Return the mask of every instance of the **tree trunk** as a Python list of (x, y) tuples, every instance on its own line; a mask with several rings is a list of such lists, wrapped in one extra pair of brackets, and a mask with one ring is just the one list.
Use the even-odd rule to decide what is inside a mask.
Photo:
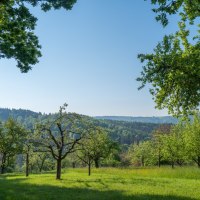
[(174, 169), (174, 161), (172, 161), (171, 164), (172, 169)]
[(56, 179), (60, 180), (61, 178), (61, 162), (62, 160), (61, 159), (57, 159), (57, 168)]
[(197, 164), (200, 169), (200, 156), (199, 157), (198, 155)]
[(94, 160), (95, 164), (95, 167), (98, 168), (99, 168), (99, 159), (98, 158)]
[(158, 165), (159, 169), (160, 167), (161, 163), (160, 165), (161, 161), (160, 155), (158, 158)]
[(89, 160), (88, 169), (88, 174), (90, 177), (91, 173), (91, 162)]
[(160, 151), (159, 149), (158, 158), (158, 166), (160, 169), (161, 163), (161, 158)]
[(75, 162), (72, 162), (72, 168), (75, 168), (76, 166)]
[(30, 176), (29, 175), (29, 153), (26, 153), (26, 177)]
[(142, 155), (141, 162), (143, 168), (145, 165), (144, 161), (144, 157)]
[(4, 174), (5, 172), (5, 168), (6, 158), (6, 154), (3, 153), (2, 157), (1, 170), (1, 174)]
[(39, 168), (39, 171), (41, 174), (44, 164), (46, 158), (44, 157), (42, 160), (42, 162)]

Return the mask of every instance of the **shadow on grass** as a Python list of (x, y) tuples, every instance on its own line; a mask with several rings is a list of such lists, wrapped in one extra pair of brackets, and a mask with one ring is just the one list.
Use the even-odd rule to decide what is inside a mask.
[(122, 192), (124, 191), (114, 190), (102, 191), (90, 188), (86, 184), (86, 188), (82, 188), (76, 187), (70, 188), (64, 187), (44, 185), (40, 185), (28, 184), (24, 183), (25, 178), (20, 178), (12, 180), (7, 179), (3, 175), (0, 180), (0, 200), (57, 200), (194, 200), (193, 198), (176, 196), (171, 195), (167, 196), (162, 195), (142, 194), (130, 195), (128, 196)]

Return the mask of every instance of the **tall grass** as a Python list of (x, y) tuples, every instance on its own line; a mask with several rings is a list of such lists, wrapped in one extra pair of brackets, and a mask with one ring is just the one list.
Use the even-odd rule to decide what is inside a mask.
[(87, 169), (67, 169), (63, 170), (62, 179), (61, 181), (55, 180), (55, 172), (31, 175), (27, 178), (22, 174), (7, 174), (0, 177), (0, 200), (21, 200), (25, 199), (30, 200), (52, 200), (84, 200), (88, 199), (95, 200), (113, 200), (130, 200), (134, 199), (149, 200), (153, 199), (157, 200), (162, 199), (175, 200), (179, 199), (184, 200), (200, 199), (200, 170), (196, 168), (177, 168), (173, 169), (166, 167), (162, 167), (160, 168), (124, 169), (109, 168), (93, 169), (90, 178), (87, 174)]

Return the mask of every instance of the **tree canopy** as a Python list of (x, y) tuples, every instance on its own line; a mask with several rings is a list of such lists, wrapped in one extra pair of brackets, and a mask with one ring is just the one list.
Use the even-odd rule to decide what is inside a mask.
[(34, 6), (32, 7), (40, 6), (43, 11), (48, 11), (51, 9), (58, 9), (63, 8), (67, 10), (71, 9), (76, 0), (53, 0), (55, 1), (49, 0), (43, 0), (39, 1), (35, 0), (1, 0), (0, 3), (0, 58), (8, 58), (6, 59), (14, 58), (17, 62), (17, 67), (23, 72), (28, 72), (32, 67), (32, 66), (39, 62), (39, 57), (41, 57), (41, 46), (37, 37), (34, 32), (36, 26), (37, 18), (30, 13), (28, 6)]
[(200, 5), (199, 0), (189, 1), (190, 0), (170, 1), (152, 0), (151, 3), (159, 6), (153, 9), (154, 12), (159, 13), (156, 19), (161, 21), (164, 27), (168, 24), (167, 14), (172, 14), (179, 13), (181, 18), (179, 24), (179, 30), (174, 34), (164, 36), (163, 41), (158, 44), (152, 53), (146, 54), (139, 54), (138, 57), (144, 65), (141, 75), (137, 80), (141, 82), (142, 84), (140, 88), (143, 88), (146, 84), (150, 83), (151, 86), (150, 91), (156, 104), (156, 107), (160, 109), (167, 108), (170, 114), (179, 115), (187, 115), (189, 114), (198, 108), (200, 100), (200, 31), (199, 29), (196, 36), (192, 37), (189, 30), (190, 26), (194, 24), (196, 26), (195, 20), (200, 16)]
[(180, 13), (184, 13), (184, 14), (192, 23), (195, 18), (200, 16), (200, 4), (199, 0), (151, 0), (151, 3), (157, 7), (153, 8), (153, 11), (158, 14), (156, 18), (156, 20), (161, 22), (163, 26), (166, 26), (168, 23), (169, 22), (167, 16), (170, 15)]

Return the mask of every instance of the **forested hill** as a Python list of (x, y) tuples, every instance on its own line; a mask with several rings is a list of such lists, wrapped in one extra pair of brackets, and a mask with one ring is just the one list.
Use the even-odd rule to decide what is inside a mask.
[(36, 118), (40, 115), (43, 115), (40, 113), (34, 112), (29, 110), (21, 109), (12, 109), (4, 108), (0, 108), (0, 120), (4, 121), (8, 119), (10, 117), (17, 119), (25, 119), (29, 117), (33, 117)]
[[(106, 119), (102, 120), (98, 119), (100, 120), (95, 120), (96, 125), (103, 127), (109, 130), (109, 133), (112, 139), (116, 140), (120, 143), (129, 145), (133, 143), (138, 143), (142, 141), (149, 140), (152, 136), (153, 131), (159, 128), (161, 125), (162, 124), (147, 123), (135, 122), (131, 122), (112, 120), (108, 120)], [(171, 126), (172, 125), (166, 124), (161, 126)]]
[[(96, 119), (92, 117), (84, 116), (87, 122), (88, 121), (96, 125), (96, 126), (100, 126), (109, 130), (109, 135), (110, 135), (112, 139), (117, 140), (119, 143), (124, 144), (138, 143), (138, 142), (150, 139), (153, 131), (159, 127), (161, 122), (159, 123), (148, 123), (134, 122), (130, 120), (128, 121), (118, 121), (122, 119), (118, 117), (118, 120), (100, 119)], [(47, 117), (55, 115), (53, 114), (49, 115), (35, 112), (29, 110), (17, 109), (7, 109), (1, 108), (0, 111), (0, 120), (3, 121), (7, 120), (10, 117), (15, 118), (18, 122), (22, 123), (27, 127), (32, 127), (35, 122), (35, 119), (40, 120), (44, 119)], [(166, 121), (169, 122), (171, 121)]]
[(178, 121), (178, 119), (170, 116), (156, 117), (139, 117), (123, 116), (96, 116), (95, 119), (99, 119), (114, 120), (120, 121), (135, 122), (147, 123), (164, 124), (176, 124)]

